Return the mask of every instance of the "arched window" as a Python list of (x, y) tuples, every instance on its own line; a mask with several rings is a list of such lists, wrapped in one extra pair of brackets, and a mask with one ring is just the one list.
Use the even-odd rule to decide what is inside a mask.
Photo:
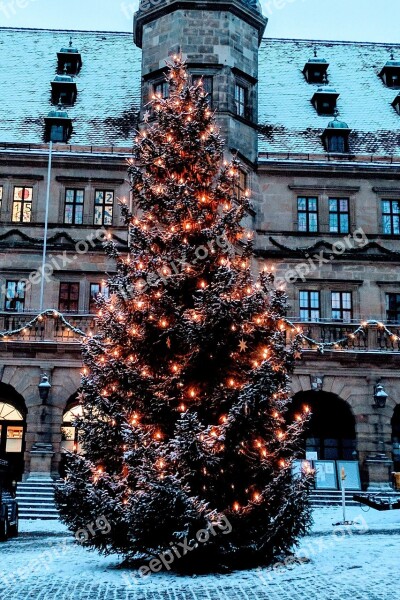
[(79, 439), (79, 432), (77, 428), (74, 424), (77, 418), (82, 417), (83, 413), (82, 406), (76, 405), (66, 410), (63, 417), (62, 432), (62, 438), (61, 447), (62, 451), (66, 451), (80, 453), (81, 451), (81, 447)]

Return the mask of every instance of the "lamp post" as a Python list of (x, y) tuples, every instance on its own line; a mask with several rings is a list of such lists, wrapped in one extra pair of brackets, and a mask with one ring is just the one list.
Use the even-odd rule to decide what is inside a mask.
[(41, 380), (41, 381), (38, 386), (40, 399), (42, 400), (42, 404), (46, 406), (47, 402), (51, 388), (52, 387), (46, 374), (43, 374)]

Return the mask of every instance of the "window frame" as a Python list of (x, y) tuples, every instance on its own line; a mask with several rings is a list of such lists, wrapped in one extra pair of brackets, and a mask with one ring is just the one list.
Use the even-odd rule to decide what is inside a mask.
[[(199, 85), (199, 82), (202, 81), (203, 82), (203, 89), (206, 94), (206, 99), (211, 109), (213, 105), (214, 83), (214, 79), (213, 75), (207, 74), (192, 73), (192, 85), (195, 86)], [(209, 82), (210, 86), (204, 85), (205, 82)], [(209, 87), (209, 89), (206, 88)]]
[[(94, 208), (93, 221), (94, 225), (99, 226), (113, 226), (114, 214), (115, 190), (107, 189), (100, 189), (96, 188), (94, 192)], [(111, 207), (111, 218), (109, 223), (105, 221), (105, 210), (106, 206)], [(101, 206), (101, 222), (96, 221), (96, 208)], [(112, 203), (106, 203), (106, 195), (110, 193), (112, 194)], [(103, 194), (103, 199), (102, 203), (96, 203), (98, 193), (99, 194)]]
[[(396, 200), (391, 198), (381, 198), (382, 228), (382, 233), (385, 235), (400, 235), (400, 200)], [(390, 232), (385, 231), (385, 217), (389, 217)], [(385, 203), (388, 203), (390, 206), (390, 211), (386, 213), (384, 207)], [(393, 206), (396, 202), (398, 208), (398, 212), (393, 212)], [(395, 218), (397, 218), (397, 232), (395, 232), (394, 221)]]
[[(96, 301), (96, 297), (100, 294), (104, 295), (107, 299), (109, 296), (109, 287), (103, 282), (89, 282), (89, 305), (88, 309), (90, 314), (95, 314), (97, 311)], [(98, 286), (99, 290), (95, 297), (91, 291), (93, 286)]]
[[(61, 281), (59, 288), (59, 300), (58, 305), (60, 313), (79, 313), (80, 289), (80, 282), (72, 281)], [(67, 300), (61, 299), (62, 289), (63, 286), (68, 286), (68, 296)], [(72, 286), (77, 286), (77, 299), (75, 300), (71, 299), (71, 290)], [(68, 308), (63, 308), (61, 303), (66, 301)], [(71, 309), (72, 302), (76, 302), (76, 309)]]
[[(319, 200), (318, 196), (307, 196), (297, 196), (297, 220), (298, 232), (303, 233), (319, 233)], [(316, 214), (316, 228), (311, 230), (310, 226), (310, 215)], [(306, 215), (306, 220), (305, 229), (300, 229), (300, 218), (299, 218), (301, 214)], [(309, 205), (311, 200), (314, 201), (315, 199), (316, 210), (310, 210)], [(300, 208), (299, 204), (301, 200), (306, 200), (306, 207), (304, 210)]]
[[(11, 215), (11, 221), (14, 223), (32, 223), (33, 194), (33, 186), (17, 185), (13, 185), (13, 197)], [(25, 194), (25, 190), (30, 190), (30, 197), (29, 201), (24, 199), (26, 198), (16, 199), (16, 190), (22, 190), (23, 197)], [(14, 212), (16, 204), (20, 204), (20, 208), (19, 219), (14, 219)], [(29, 216), (29, 220), (24, 220), (25, 205), (30, 205)]]
[[(5, 291), (4, 312), (24, 312), (25, 308), (26, 298), (26, 281), (16, 280), (8, 280), (7, 278), (5, 286)], [(11, 298), (9, 296), (9, 288), (10, 284), (15, 284), (15, 292), (22, 288), (23, 296), (15, 295)], [(8, 307), (7, 303), (15, 300), (17, 307)]]
[[(155, 96), (159, 99), (165, 99), (169, 98), (169, 85), (168, 81), (164, 80), (158, 80), (153, 83), (152, 88), (153, 96)], [(157, 88), (161, 88), (160, 92), (157, 91)], [(160, 93), (161, 95), (158, 94)]]
[[(85, 192), (83, 188), (70, 188), (65, 188), (64, 203), (64, 218), (63, 223), (67, 225), (83, 225), (84, 212)], [(77, 207), (82, 207), (81, 222), (77, 223), (76, 220), (76, 211)], [(72, 218), (71, 222), (67, 221), (67, 207), (72, 205)], [(82, 202), (77, 202), (76, 200), (78, 192), (82, 193)], [(67, 197), (69, 192), (73, 192), (73, 201), (68, 201)]]
[[(351, 323), (353, 319), (354, 307), (353, 296), (353, 292), (350, 290), (331, 290), (331, 317), (332, 321), (344, 323)], [(339, 306), (338, 308), (333, 306), (334, 302), (334, 294), (338, 294), (340, 298)], [(349, 295), (350, 299), (350, 308), (345, 307), (344, 298), (345, 295)], [(341, 317), (334, 317), (334, 311), (339, 313)], [(345, 320), (345, 313), (349, 313), (349, 318)]]
[[(300, 289), (298, 299), (299, 297), (299, 317), (302, 322), (320, 322), (321, 318), (321, 294), (320, 290)], [(313, 302), (312, 295), (316, 295), (317, 301), (317, 306), (315, 307), (312, 306)], [(302, 303), (302, 295), (305, 294), (307, 299), (304, 305)], [(302, 312), (307, 312), (307, 316), (303, 317)], [(313, 316), (315, 312), (319, 313), (317, 317)]]
[[(385, 292), (385, 300), (386, 322), (389, 324), (400, 324), (400, 292)], [(397, 305), (396, 310), (390, 309), (389, 304), (390, 306), (389, 298), (394, 296), (397, 298), (396, 303)], [(396, 313), (396, 318), (394, 319), (390, 318), (390, 313)]]
[[(350, 230), (350, 199), (347, 197), (329, 197), (328, 200), (329, 229), (330, 234), (331, 233), (348, 234)], [(337, 227), (338, 228), (334, 229), (331, 222), (331, 216), (337, 216)], [(342, 201), (347, 201), (347, 211), (340, 211), (340, 206)], [(344, 230), (342, 227), (342, 217), (347, 217), (347, 226)], [(336, 210), (334, 211), (331, 210), (331, 202), (336, 202)]]
[[(235, 83), (234, 94), (234, 98), (235, 114), (240, 117), (244, 119), (250, 119), (251, 115), (249, 102), (250, 94), (249, 86), (244, 83), (244, 82), (236, 80)], [(241, 99), (241, 92), (243, 92), (243, 99)]]

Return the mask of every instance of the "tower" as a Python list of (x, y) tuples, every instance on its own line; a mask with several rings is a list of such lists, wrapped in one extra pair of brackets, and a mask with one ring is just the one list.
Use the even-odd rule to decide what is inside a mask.
[(221, 133), (226, 142), (226, 150), (236, 153), (251, 166), (257, 162), (257, 116), (258, 50), (267, 22), (263, 16), (257, 0), (187, 0), (143, 0), (134, 18), (134, 33), (136, 45), (142, 49), (142, 114), (154, 93), (166, 96), (169, 90), (164, 80), (165, 64), (171, 54), (181, 52), (186, 60), (189, 73), (193, 83), (202, 77), (204, 89), (208, 92), (212, 108), (217, 110)]

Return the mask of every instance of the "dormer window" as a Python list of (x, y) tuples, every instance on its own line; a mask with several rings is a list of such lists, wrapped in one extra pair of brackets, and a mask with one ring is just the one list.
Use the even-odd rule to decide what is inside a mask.
[(340, 94), (336, 92), (335, 88), (319, 88), (314, 94), (311, 101), (319, 115), (334, 115), (335, 110), (337, 105), (337, 100)]
[(393, 102), (392, 105), (398, 114), (400, 115), (400, 93), (399, 93)]
[(349, 137), (351, 130), (345, 122), (338, 120), (338, 112), (336, 108), (335, 113), (335, 119), (329, 123), (322, 135), (322, 138), (327, 152), (332, 153), (349, 153)]
[(316, 48), (314, 51), (314, 58), (309, 59), (305, 66), (304, 65), (303, 73), (308, 83), (313, 84), (322, 84), (327, 83), (327, 71), (330, 64), (323, 58), (318, 58)]
[(72, 119), (70, 119), (67, 112), (66, 113), (60, 105), (57, 110), (52, 110), (45, 119), (45, 142), (63, 143), (67, 143), (72, 133)]
[(57, 75), (51, 83), (52, 91), (52, 103), (56, 105), (59, 103), (63, 105), (72, 106), (75, 102), (77, 95), (77, 86), (72, 76), (65, 74), (63, 75)]
[(396, 61), (392, 52), (391, 58), (386, 64), (380, 72), (380, 76), (382, 80), (387, 87), (400, 88), (400, 61)]
[(58, 74), (76, 75), (80, 72), (82, 65), (82, 59), (81, 54), (77, 48), (73, 47), (72, 37), (69, 43), (69, 48), (62, 48), (58, 54), (57, 52), (58, 62)]

